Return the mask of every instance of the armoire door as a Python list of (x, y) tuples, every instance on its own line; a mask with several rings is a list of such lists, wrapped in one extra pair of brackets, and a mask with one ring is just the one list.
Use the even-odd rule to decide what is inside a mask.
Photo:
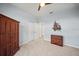
[(11, 22), (11, 55), (15, 54), (14, 53), (15, 47), (14, 48), (15, 42), (14, 44), (15, 39), (14, 35), (15, 27), (15, 23), (13, 22)]
[(19, 23), (16, 23), (15, 26), (16, 27), (15, 30), (15, 46), (16, 48), (15, 50), (16, 52), (19, 48), (19, 39), (18, 41), (19, 37)]
[(1, 15), (0, 20), (0, 55), (6, 55), (6, 37), (5, 39), (6, 35), (5, 37), (6, 25), (5, 27), (6, 22), (4, 21), (6, 21), (5, 17), (2, 17)]
[(11, 21), (7, 19), (6, 24), (6, 45), (7, 55), (10, 56), (11, 54)]
[[(17, 51), (19, 46), (18, 46), (19, 43), (18, 43), (18, 32), (19, 30), (18, 30), (18, 27), (17, 28), (18, 24), (16, 22), (13, 21), (13, 22), (11, 22), (11, 52), (12, 54), (15, 54), (15, 52)], [(18, 30), (18, 31), (17, 31)]]
[[(0, 53), (1, 51), (1, 14), (0, 16)], [(0, 54), (1, 56), (1, 52)]]

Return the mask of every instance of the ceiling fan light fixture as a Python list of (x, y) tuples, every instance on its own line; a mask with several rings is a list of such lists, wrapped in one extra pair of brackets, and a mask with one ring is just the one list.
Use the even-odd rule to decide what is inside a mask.
[(43, 7), (47, 5), (51, 4), (53, 3), (39, 3), (38, 10), (39, 11), (41, 7)]
[(40, 3), (41, 8), (42, 7), (45, 6), (45, 3)]

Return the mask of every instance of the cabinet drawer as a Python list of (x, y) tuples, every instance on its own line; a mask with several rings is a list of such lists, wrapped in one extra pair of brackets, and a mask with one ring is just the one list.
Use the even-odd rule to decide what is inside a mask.
[(58, 46), (63, 46), (63, 36), (55, 35), (51, 35), (51, 44), (60, 45)]

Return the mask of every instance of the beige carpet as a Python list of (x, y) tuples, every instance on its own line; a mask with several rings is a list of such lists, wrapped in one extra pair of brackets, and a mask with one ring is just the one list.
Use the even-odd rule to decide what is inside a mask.
[(14, 55), (17, 56), (79, 56), (79, 49), (70, 47), (68, 46), (61, 47), (53, 44), (50, 44), (50, 42), (40, 39), (35, 40), (31, 41), (30, 42), (22, 46), (19, 51)]

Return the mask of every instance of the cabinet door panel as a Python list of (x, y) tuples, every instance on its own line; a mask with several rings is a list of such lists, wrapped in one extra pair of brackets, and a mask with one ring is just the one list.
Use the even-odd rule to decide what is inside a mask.
[(6, 32), (5, 34), (6, 26), (5, 27), (6, 21), (5, 23), (6, 19), (5, 17), (1, 17), (0, 20), (0, 25), (1, 23), (0, 28), (0, 55), (6, 55), (6, 35), (5, 37)]
[(7, 56), (11, 56), (11, 45), (8, 44), (7, 48), (6, 49)]
[(17, 33), (16, 35), (17, 29), (16, 30), (17, 27), (16, 22), (11, 22), (11, 42), (12, 54), (15, 54), (17, 47)]
[(2, 23), (1, 28), (1, 36), (0, 34), (1, 38), (1, 47), (5, 47), (6, 42), (5, 33), (6, 35), (5, 30), (6, 27), (5, 26), (5, 21), (1, 21), (1, 25)]
[(19, 50), (19, 23), (16, 23), (16, 46)]
[(6, 56), (7, 55), (6, 52), (6, 48), (5, 47), (1, 47), (0, 56)]
[(11, 25), (10, 27), (10, 21), (6, 21), (6, 39), (7, 45), (10, 44), (11, 44), (11, 36), (10, 33), (11, 35), (10, 30)]
[(2, 26), (1, 21), (1, 17), (0, 20), (0, 51), (1, 49), (1, 24)]
[(11, 26), (11, 21), (7, 20), (6, 23), (6, 43), (7, 47), (6, 45), (7, 54), (8, 56), (11, 55), (11, 32), (10, 34)]
[(6, 18), (1, 16), (0, 19), (0, 55), (2, 56), (6, 55), (6, 43), (5, 32), (5, 28), (6, 28), (5, 24)]
[(14, 37), (14, 33), (15, 29), (14, 22), (11, 22), (11, 55), (15, 54), (14, 53), (13, 50), (14, 52), (14, 42), (15, 38)]

